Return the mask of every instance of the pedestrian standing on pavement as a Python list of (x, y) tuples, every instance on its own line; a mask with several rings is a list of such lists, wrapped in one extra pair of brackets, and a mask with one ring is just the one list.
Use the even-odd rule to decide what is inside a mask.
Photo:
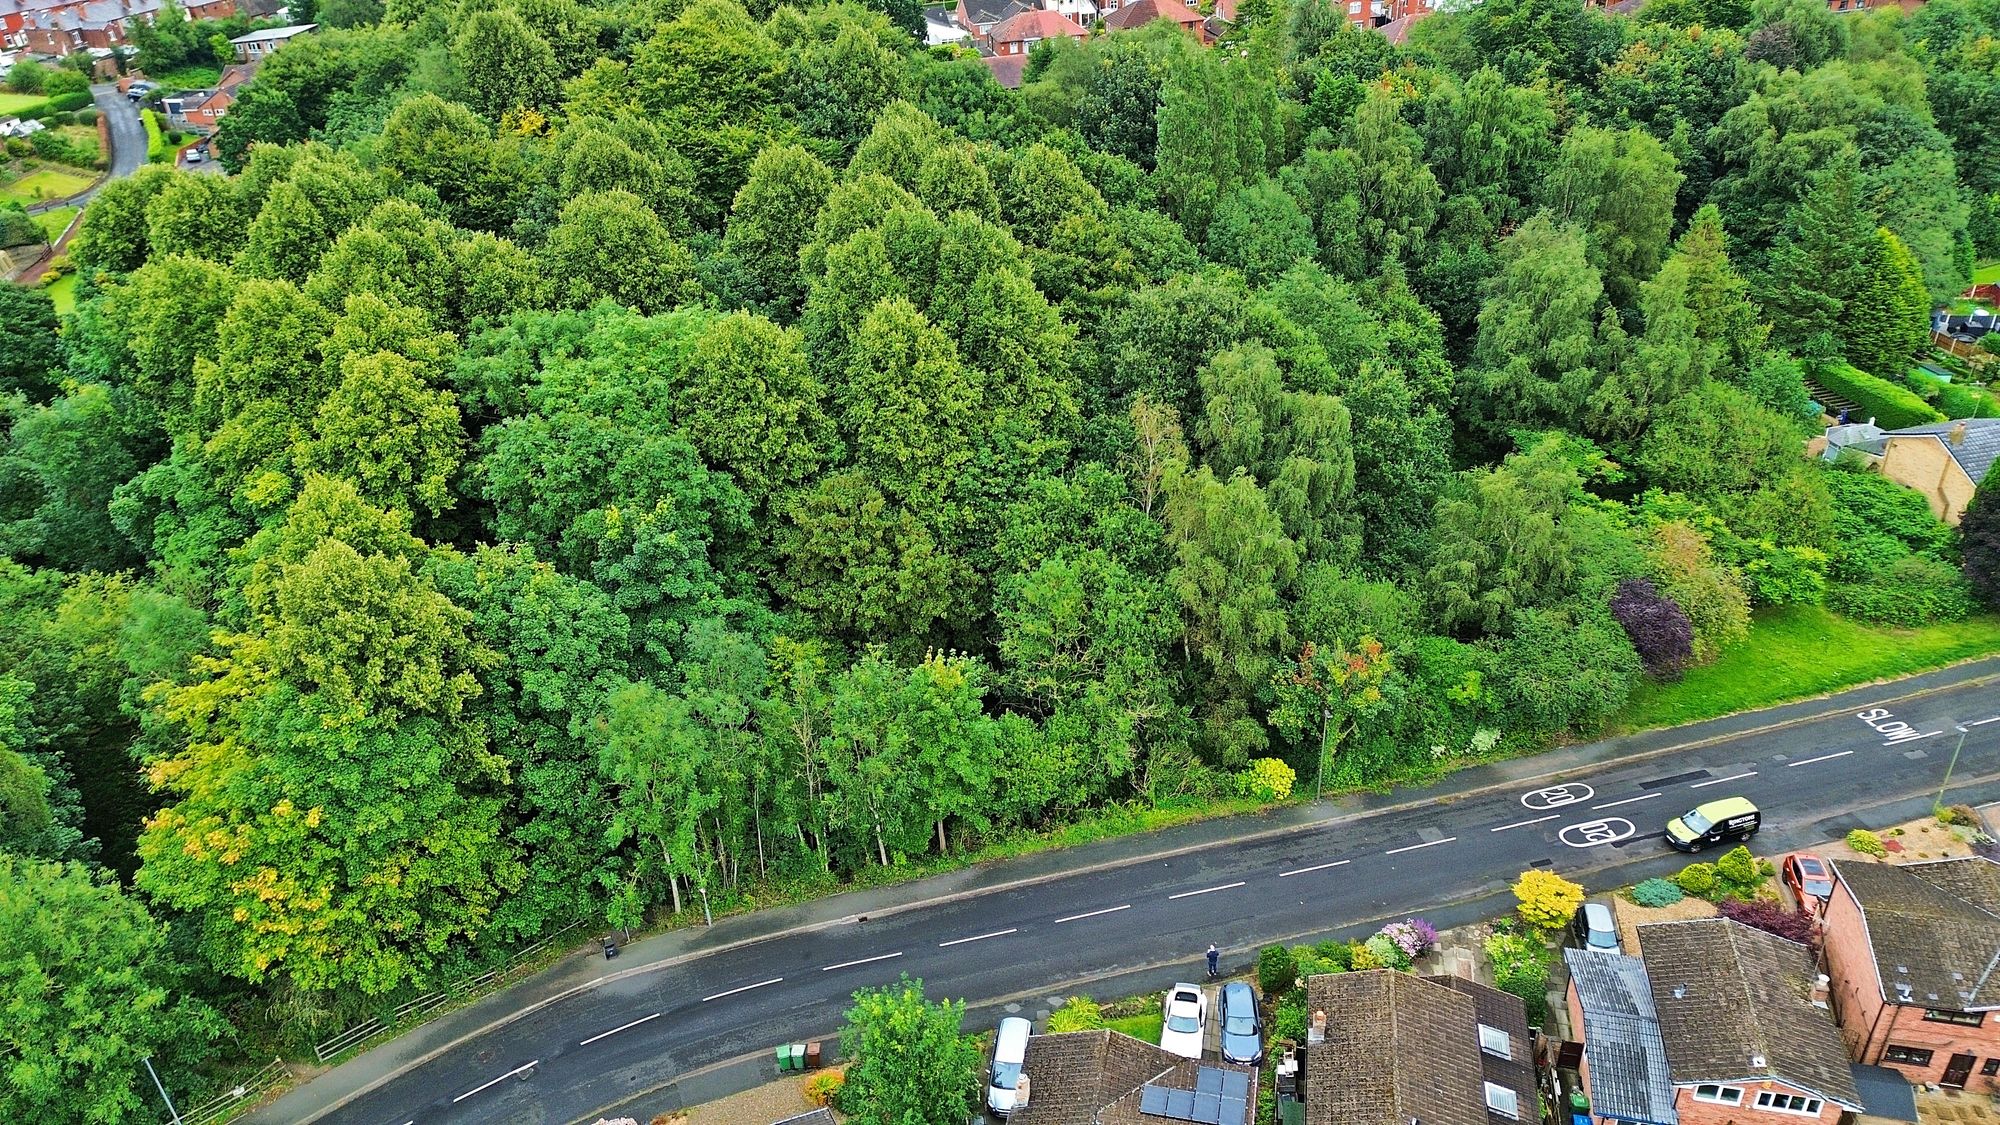
[(1215, 944), (1211, 943), (1207, 950), (1206, 956), (1208, 977), (1212, 979), (1219, 977), (1219, 950)]

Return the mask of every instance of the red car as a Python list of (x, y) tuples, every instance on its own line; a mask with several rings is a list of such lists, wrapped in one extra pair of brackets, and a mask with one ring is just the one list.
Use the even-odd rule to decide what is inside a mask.
[(1791, 853), (1784, 858), (1781, 870), (1782, 880), (1792, 891), (1802, 909), (1817, 911), (1831, 895), (1833, 890), (1833, 875), (1830, 867), (1821, 857), (1808, 853)]

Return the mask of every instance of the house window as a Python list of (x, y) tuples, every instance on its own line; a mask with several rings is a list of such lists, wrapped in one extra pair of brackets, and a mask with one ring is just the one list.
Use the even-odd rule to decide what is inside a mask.
[(1729, 1105), (1740, 1105), (1744, 1094), (1743, 1088), (1714, 1084), (1700, 1084), (1695, 1087), (1694, 1098), (1698, 1101)]
[(1983, 1013), (1975, 1012), (1960, 1012), (1948, 1010), (1926, 1009), (1923, 1019), (1930, 1022), (1939, 1022), (1974, 1027), (1980, 1026), (1983, 1021)]
[(2000, 1076), (2000, 1058), (1988, 1058), (1983, 1064), (1980, 1071), (1981, 1076)]
[(1890, 1044), (1884, 1049), (1883, 1057), (1885, 1061), (1915, 1066), (1928, 1066), (1932, 1061), (1934, 1053), (1932, 1050)]
[(1511, 1037), (1508, 1032), (1483, 1024), (1478, 1024), (1478, 1035), (1481, 1048), (1484, 1052), (1506, 1059), (1511, 1059)]
[(1756, 1104), (1757, 1108), (1780, 1112), (1804, 1115), (1817, 1115), (1822, 1107), (1820, 1099), (1799, 1095), (1765, 1091), (1757, 1093)]
[(1493, 1111), (1515, 1119), (1519, 1117), (1518, 1097), (1515, 1091), (1491, 1082), (1486, 1082), (1484, 1086), (1486, 1106)]

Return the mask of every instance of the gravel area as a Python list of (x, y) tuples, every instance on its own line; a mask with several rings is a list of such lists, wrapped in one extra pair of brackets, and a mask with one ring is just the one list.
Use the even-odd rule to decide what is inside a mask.
[(685, 1125), (769, 1125), (814, 1109), (805, 1099), (803, 1090), (809, 1074), (792, 1075), (716, 1101), (693, 1107), (686, 1111)]

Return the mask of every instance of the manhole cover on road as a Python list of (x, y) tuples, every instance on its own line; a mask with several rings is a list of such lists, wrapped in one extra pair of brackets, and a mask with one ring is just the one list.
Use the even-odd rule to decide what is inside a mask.
[(1420, 830), (1418, 834), (1421, 840), (1427, 843), (1436, 843), (1443, 840), (1446, 835), (1443, 830), (1436, 828), (1425, 828)]
[(479, 1051), (475, 1057), (478, 1062), (483, 1063), (490, 1063), (496, 1056), (496, 1050), (490, 1048)]

